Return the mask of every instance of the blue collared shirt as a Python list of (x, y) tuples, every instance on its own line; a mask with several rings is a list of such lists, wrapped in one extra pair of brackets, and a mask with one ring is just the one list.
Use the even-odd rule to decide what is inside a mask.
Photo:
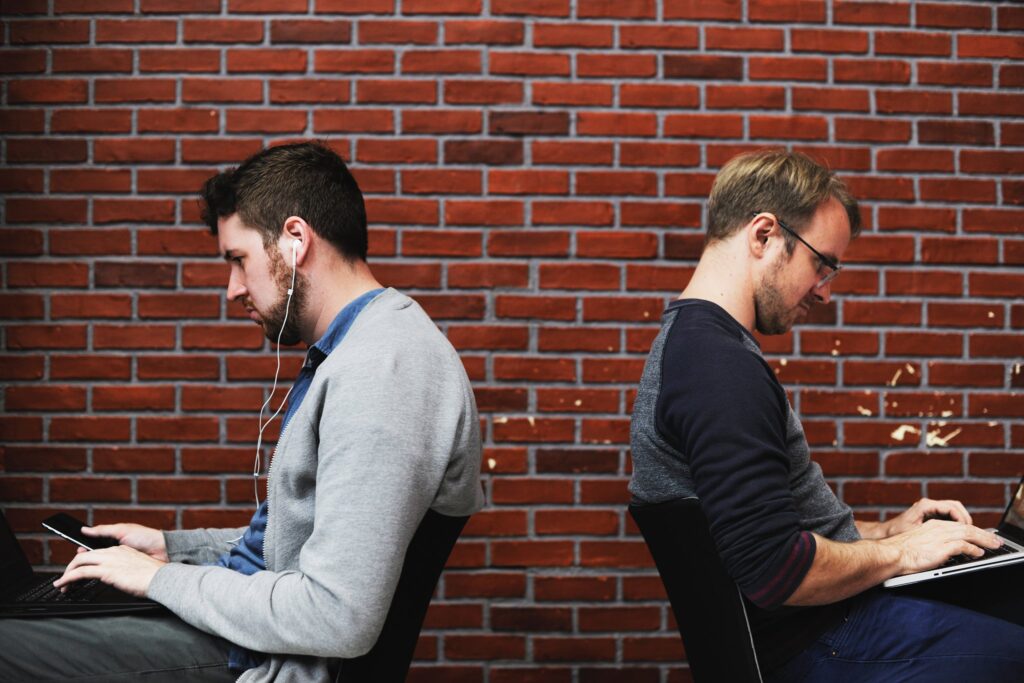
[[(352, 325), (358, 315), (369, 302), (384, 290), (379, 288), (365, 293), (345, 306), (334, 319), (322, 337), (307, 350), (306, 359), (290, 391), (288, 405), (284, 415), (281, 430), (282, 434), (308, 391), (317, 368), (340, 343)], [(264, 537), (267, 521), (267, 500), (259, 505), (239, 543), (219, 558), (214, 564), (232, 569), (247, 576), (266, 569), (263, 553)], [(240, 672), (255, 667), (263, 660), (264, 655), (233, 645), (229, 653), (229, 670)]]

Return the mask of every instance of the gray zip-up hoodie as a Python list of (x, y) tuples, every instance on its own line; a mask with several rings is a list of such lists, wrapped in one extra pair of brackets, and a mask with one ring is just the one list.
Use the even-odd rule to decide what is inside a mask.
[(244, 529), (205, 529), (164, 532), (171, 562), (158, 571), (146, 593), (191, 625), (254, 651), (270, 654), (263, 664), (242, 674), (240, 682), (328, 680), (330, 659), (356, 657), (370, 650), (379, 635), (400, 574), (405, 551), (427, 508), (451, 516), (469, 515), (482, 507), (479, 424), (473, 394), (458, 354), (416, 302), (390, 288), (372, 300), (359, 315), (342, 341), (319, 367), (305, 397), (278, 442), (268, 476), (268, 520), (263, 549), (267, 570), (247, 576), (223, 567), (195, 565), (215, 560)]

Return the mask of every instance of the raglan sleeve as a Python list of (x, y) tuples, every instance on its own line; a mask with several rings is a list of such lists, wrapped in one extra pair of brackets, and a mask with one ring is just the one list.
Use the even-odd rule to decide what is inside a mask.
[(760, 356), (738, 344), (724, 344), (712, 335), (690, 334), (684, 344), (670, 335), (665, 348), (663, 382), (657, 409), (659, 427), (676, 442), (687, 459), (695, 488), (724, 566), (748, 599), (767, 610), (782, 605), (800, 584), (813, 562), (816, 546), (812, 533), (802, 530), (789, 484), (790, 464), (786, 448), (787, 398), (768, 365)]

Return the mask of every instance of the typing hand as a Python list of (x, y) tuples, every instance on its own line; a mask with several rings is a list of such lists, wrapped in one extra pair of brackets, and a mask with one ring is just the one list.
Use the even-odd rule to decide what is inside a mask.
[(984, 553), (984, 549), (994, 549), (1001, 546), (1002, 541), (992, 533), (969, 524), (934, 519), (925, 522), (901, 534), (885, 539), (882, 543), (896, 544), (900, 552), (900, 574), (907, 574), (930, 569), (937, 567), (956, 555), (963, 554), (973, 558), (981, 557)]
[(935, 518), (946, 519), (968, 525), (972, 524), (972, 518), (960, 501), (952, 500), (934, 500), (926, 498), (922, 498), (901, 514), (887, 522), (887, 536), (894, 536), (904, 533), (921, 525), (929, 519)]
[(96, 579), (137, 597), (144, 597), (155, 573), (166, 563), (125, 545), (78, 553), (68, 565), (63, 575), (54, 582), (54, 586), (63, 589), (69, 584), (81, 580)]
[(82, 528), (82, 534), (92, 537), (104, 536), (116, 539), (120, 545), (133, 548), (163, 562), (169, 561), (166, 549), (163, 533), (159, 530), (132, 523), (117, 523), (119, 524), (100, 525)]

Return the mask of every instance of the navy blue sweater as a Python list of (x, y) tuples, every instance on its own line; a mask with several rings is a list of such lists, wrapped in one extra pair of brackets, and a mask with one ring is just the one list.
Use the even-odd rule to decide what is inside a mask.
[(816, 547), (812, 531), (834, 540), (849, 541), (859, 539), (849, 507), (839, 502), (824, 480), (819, 466), (811, 460), (801, 425), (789, 405), (785, 391), (762, 356), (755, 338), (723, 309), (707, 301), (692, 299), (673, 302), (663, 315), (663, 327), (653, 345), (641, 380), (632, 420), (633, 477), (630, 486), (634, 502), (651, 504), (689, 497), (698, 497), (726, 569), (745, 595), (761, 667), (770, 669), (793, 657), (842, 616), (842, 605), (807, 608), (782, 607), (802, 581), (813, 561)]

